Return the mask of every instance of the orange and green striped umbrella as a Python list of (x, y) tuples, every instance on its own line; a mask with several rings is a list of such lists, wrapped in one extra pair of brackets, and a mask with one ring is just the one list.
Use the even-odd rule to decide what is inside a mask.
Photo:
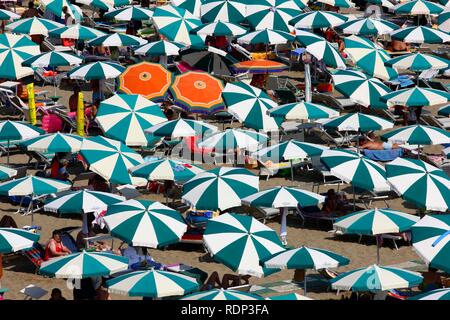
[(231, 66), (238, 72), (249, 72), (254, 74), (280, 72), (289, 67), (288, 66), (278, 62), (269, 60), (261, 59), (256, 60), (252, 60), (240, 62)]
[(174, 81), (170, 89), (176, 104), (189, 112), (206, 114), (210, 114), (225, 109), (224, 102), (221, 95), (224, 88), (223, 82), (207, 73), (190, 71), (186, 73), (176, 76)]
[(120, 90), (128, 94), (139, 94), (150, 100), (157, 101), (163, 101), (172, 82), (172, 74), (160, 64), (144, 62), (143, 62), (129, 66), (119, 77), (120, 86)]

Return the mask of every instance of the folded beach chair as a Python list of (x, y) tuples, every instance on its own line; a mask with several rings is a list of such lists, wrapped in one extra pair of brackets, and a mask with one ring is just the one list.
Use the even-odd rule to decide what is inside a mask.
[(42, 245), (37, 242), (35, 242), (32, 248), (26, 249), (21, 251), (22, 255), (29, 259), (31, 263), (35, 266), (35, 273), (36, 275), (43, 261), (45, 254), (45, 249)]

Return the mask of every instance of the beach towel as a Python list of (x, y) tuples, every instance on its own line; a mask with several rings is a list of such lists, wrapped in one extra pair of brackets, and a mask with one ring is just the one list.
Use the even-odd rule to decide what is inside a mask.
[(364, 155), (370, 159), (377, 161), (391, 161), (403, 155), (403, 150), (400, 148), (396, 149), (386, 150), (372, 150), (364, 149), (363, 151)]

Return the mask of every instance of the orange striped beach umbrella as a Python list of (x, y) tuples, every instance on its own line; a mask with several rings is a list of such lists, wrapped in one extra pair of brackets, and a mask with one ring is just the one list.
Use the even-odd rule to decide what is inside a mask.
[(190, 71), (176, 76), (170, 90), (173, 96), (175, 103), (187, 111), (195, 113), (210, 114), (225, 109), (224, 101), (221, 94), (224, 88), (222, 81), (204, 72), (198, 72)]
[(158, 102), (164, 100), (165, 97), (172, 82), (172, 73), (161, 65), (156, 63), (142, 62), (130, 66), (120, 75), (119, 80), (120, 84), (119, 87), (122, 92), (129, 94), (139, 94), (150, 100)]
[(248, 72), (256, 74), (263, 73), (269, 73), (280, 72), (288, 68), (288, 66), (278, 62), (269, 60), (261, 59), (252, 60), (240, 62), (232, 65), (232, 68), (237, 72)]

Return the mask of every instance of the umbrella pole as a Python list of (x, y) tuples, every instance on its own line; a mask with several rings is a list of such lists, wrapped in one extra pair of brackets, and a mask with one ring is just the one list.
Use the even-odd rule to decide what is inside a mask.
[(281, 222), (280, 232), (280, 236), (283, 245), (287, 245), (287, 208), (280, 208)]
[(33, 206), (34, 194), (31, 194), (31, 197), (29, 206), (28, 206), (26, 214), (28, 214), (28, 211), (29, 213), (31, 208), (31, 224), (33, 227), (34, 223), (34, 219)]
[(377, 252), (377, 265), (381, 264), (380, 263), (380, 253), (381, 237), (380, 235), (376, 235)]
[(7, 143), (7, 163), (9, 166), (10, 160), (9, 162), (10, 150), (10, 141), (8, 138)]
[(352, 183), (353, 198), (353, 209), (355, 212), (356, 208), (356, 198), (354, 185)]
[(307, 269), (305, 269), (304, 276), (304, 294), (306, 297), (307, 293)]
[(294, 173), (293, 162), (291, 158), (290, 162), (291, 168), (291, 181), (293, 185), (294, 183)]

